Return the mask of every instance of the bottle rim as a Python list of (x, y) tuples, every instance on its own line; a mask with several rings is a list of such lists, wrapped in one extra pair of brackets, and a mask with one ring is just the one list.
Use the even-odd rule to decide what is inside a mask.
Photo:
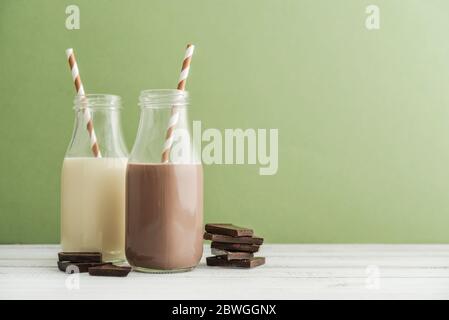
[(171, 107), (183, 108), (187, 107), (189, 103), (189, 93), (186, 91), (174, 89), (150, 89), (146, 90), (142, 90), (139, 97), (139, 105), (141, 108), (160, 109), (173, 108)]
[(93, 94), (79, 95), (75, 96), (74, 101), (74, 110), (85, 109), (122, 109), (121, 102), (121, 97), (117, 95), (109, 94), (99, 94), (95, 93)]

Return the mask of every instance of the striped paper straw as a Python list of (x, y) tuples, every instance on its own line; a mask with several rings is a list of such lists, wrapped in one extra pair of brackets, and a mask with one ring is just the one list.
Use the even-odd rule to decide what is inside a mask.
[[(173, 138), (174, 130), (178, 122), (179, 118), (179, 110), (173, 105), (171, 116), (169, 120), (168, 128), (166, 134), (163, 152), (161, 161), (168, 164), (170, 151), (173, 144)], [(194, 50), (194, 45), (188, 43), (186, 50), (184, 58), (178, 83), (177, 89), (184, 91), (186, 83), (189, 73), (191, 60)]]
[[(66, 51), (67, 57), (71, 71), (73, 80), (77, 94), (77, 95), (82, 97), (85, 96), (85, 92), (80, 76), (79, 71), (75, 57), (73, 49), (69, 47)], [(95, 133), (93, 125), (91, 113), (87, 108), (82, 108), (83, 112), (84, 118), (86, 122), (86, 128), (88, 132), (90, 140), (90, 146), (93, 153), (95, 157), (101, 158), (101, 154)]]

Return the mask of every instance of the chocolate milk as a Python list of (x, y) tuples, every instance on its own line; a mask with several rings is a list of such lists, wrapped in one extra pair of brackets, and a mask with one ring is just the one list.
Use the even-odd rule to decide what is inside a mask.
[(161, 270), (180, 270), (196, 267), (202, 255), (203, 211), (203, 173), (201, 164), (149, 164), (129, 163), (127, 168), (126, 211), (126, 257), (131, 266), (142, 269)]

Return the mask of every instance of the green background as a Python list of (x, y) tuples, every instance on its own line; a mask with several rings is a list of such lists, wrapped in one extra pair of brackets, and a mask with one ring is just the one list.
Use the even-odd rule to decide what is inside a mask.
[[(191, 119), (202, 120), (204, 128), (279, 128), (279, 171), (275, 176), (260, 176), (255, 165), (205, 166), (205, 222), (227, 221), (253, 227), (270, 242), (353, 242), (357, 243), (374, 242), (449, 242), (449, 40), (448, 1), (272, 0), (115, 1), (0, 0), (0, 243), (57, 243), (59, 239), (59, 182), (62, 160), (71, 135), (73, 122), (72, 103), (74, 91), (64, 52), (67, 47), (74, 47), (86, 90), (91, 93), (116, 93), (124, 98), (123, 117), (127, 143), (131, 149), (138, 121), (137, 97), (141, 89), (175, 87), (186, 42), (193, 42), (196, 46), (188, 88), (192, 96)], [(65, 7), (76, 3), (81, 9), (81, 30), (65, 29)], [(381, 30), (370, 31), (365, 28), (366, 6), (372, 3), (380, 6)]]

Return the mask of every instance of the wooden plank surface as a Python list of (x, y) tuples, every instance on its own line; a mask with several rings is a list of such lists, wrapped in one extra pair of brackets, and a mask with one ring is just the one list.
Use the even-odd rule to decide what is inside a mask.
[(56, 266), (57, 254), (59, 247), (55, 245), (0, 245), (0, 299), (103, 299), (112, 298), (135, 299), (246, 299), (250, 297), (257, 299), (413, 299), (449, 299), (449, 245), (326, 245), (264, 244), (260, 254), (268, 259), (266, 265), (250, 270), (226, 269), (205, 266), (204, 257), (210, 254), (209, 246), (205, 246), (205, 254), (199, 266), (193, 272), (174, 274), (146, 274), (133, 272), (126, 278), (114, 278), (92, 277), (87, 274), (69, 276), (59, 271)]

